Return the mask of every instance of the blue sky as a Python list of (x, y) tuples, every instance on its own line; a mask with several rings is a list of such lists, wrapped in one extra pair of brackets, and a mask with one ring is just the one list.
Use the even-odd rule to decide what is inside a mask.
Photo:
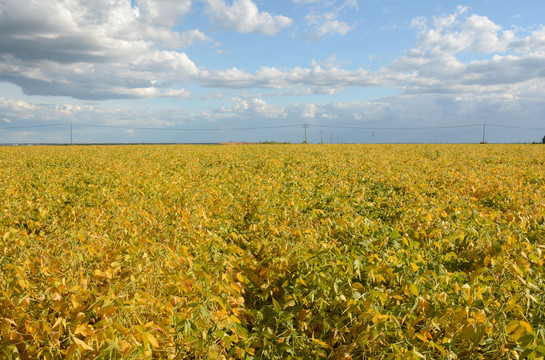
[(307, 137), (308, 142), (481, 142), (484, 123), (488, 142), (539, 142), (545, 133), (545, 3), (541, 0), (512, 1), (502, 0), (452, 1), (266, 0), (84, 0), (0, 0), (0, 138), (0, 142), (69, 142), (69, 124), (72, 123), (74, 142), (139, 142), (304, 141), (303, 124), (308, 124)]

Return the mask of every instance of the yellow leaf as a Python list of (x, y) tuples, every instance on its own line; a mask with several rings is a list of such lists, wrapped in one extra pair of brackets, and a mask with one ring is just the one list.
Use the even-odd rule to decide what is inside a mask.
[(131, 331), (120, 324), (118, 323), (113, 323), (112, 325), (115, 329), (121, 333), (121, 334), (126, 335)]
[(93, 347), (92, 347), (83, 341), (77, 338), (73, 338), (75, 344), (76, 344), (86, 350), (92, 351), (94, 350)]
[(409, 290), (412, 295), (414, 296), (418, 296), (419, 292), (418, 294), (418, 289), (415, 285), (411, 283), (409, 286)]
[(358, 282), (354, 282), (353, 284), (352, 282), (352, 288), (356, 291), (361, 292), (359, 293), (363, 293), (365, 292), (365, 288), (362, 284)]
[(419, 270), (419, 267), (413, 262), (411, 262), (410, 265), (413, 271), (415, 271), (415, 272)]
[(420, 333), (415, 334), (417, 335), (415, 336), (424, 342), (427, 342), (425, 343), (429, 342), (426, 336), (424, 335), (426, 334), (423, 334), (419, 332)]
[(119, 343), (119, 348), (122, 353), (123, 353), (129, 349), (130, 347), (130, 343), (124, 340), (120, 340)]
[(515, 341), (518, 341), (519, 338), (523, 336), (525, 331), (524, 330), (522, 327), (517, 327), (515, 331), (513, 332), (512, 336)]
[(506, 312), (510, 311), (511, 310), (516, 306), (519, 299), (520, 299), (520, 295), (516, 295), (510, 299), (507, 304), (504, 310)]
[(90, 326), (86, 324), (81, 324), (83, 325), (78, 325), (74, 331), (74, 334), (81, 334), (86, 337), (94, 335), (94, 332)]
[(217, 359), (220, 353), (221, 349), (218, 345), (215, 345), (211, 347), (209, 351), (209, 358), (212, 359)]
[(506, 331), (508, 334), (512, 332), (519, 327), (519, 322), (515, 320), (514, 320), (510, 322), (509, 322), (506, 328)]
[(520, 321), (519, 323), (522, 328), (527, 332), (525, 333), (530, 333), (532, 331), (532, 327), (531, 326), (528, 322), (524, 321)]
[(16, 333), (12, 332), (9, 336), (9, 340), (13, 341), (22, 342), (24, 341), (23, 337), (20, 335)]
[(78, 346), (76, 344), (72, 344), (68, 346), (65, 356), (65, 360), (71, 360), (74, 356), (77, 350), (78, 350)]
[(445, 354), (446, 352), (446, 351), (443, 346), (439, 345), (441, 344), (433, 343), (433, 346), (441, 352), (441, 354)]
[(97, 315), (100, 316), (105, 315), (109, 315), (115, 312), (117, 309), (118, 308), (113, 305), (109, 305), (111, 306), (107, 306), (103, 307), (97, 311)]
[(154, 348), (158, 348), (159, 346), (159, 344), (156, 338), (150, 333), (145, 333), (144, 332), (143, 337), (145, 336), (147, 340)]
[(329, 347), (328, 344), (320, 340), (313, 337), (312, 340), (312, 341), (325, 348), (328, 348)]
[(52, 328), (54, 329), (55, 328), (60, 324), (61, 324), (61, 323), (63, 319), (62, 317), (58, 317), (58, 318), (54, 324)]

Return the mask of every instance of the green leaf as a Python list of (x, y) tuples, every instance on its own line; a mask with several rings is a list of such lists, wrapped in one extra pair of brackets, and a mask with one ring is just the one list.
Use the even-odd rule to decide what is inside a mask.
[(526, 334), (518, 339), (517, 341), (521, 346), (525, 347), (531, 343), (532, 343), (534, 339), (534, 335), (530, 334)]
[(531, 354), (535, 351), (534, 350), (530, 348), (531, 349), (525, 349), (520, 355), (519, 359), (521, 360), (525, 359)]

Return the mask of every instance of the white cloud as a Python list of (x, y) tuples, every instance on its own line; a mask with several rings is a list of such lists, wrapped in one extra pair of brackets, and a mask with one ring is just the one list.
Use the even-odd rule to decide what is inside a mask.
[(317, 108), (315, 104), (309, 103), (308, 105), (307, 103), (301, 115), (304, 118), (308, 119), (312, 119), (316, 116)]
[(331, 57), (324, 62), (332, 68), (325, 69), (315, 62), (312, 62), (310, 67), (298, 67), (291, 69), (285, 70), (274, 67), (263, 67), (259, 69), (254, 73), (246, 72), (240, 69), (234, 68), (223, 70), (203, 70), (199, 72), (198, 79), (201, 84), (206, 87), (229, 88), (251, 88), (255, 87), (262, 88), (288, 89), (304, 86), (309, 86), (314, 90), (306, 94), (319, 93), (324, 93), (331, 94), (339, 92), (346, 86), (375, 86), (380, 85), (378, 76), (363, 69), (351, 70), (347, 70), (336, 67)]
[[(36, 106), (21, 100), (16, 100), (8, 99), (0, 97), (0, 115), (6, 119), (24, 120), (29, 119), (33, 117), (36, 109)], [(11, 120), (6, 121), (10, 122)]]
[(180, 35), (180, 44), (182, 48), (185, 48), (190, 46), (196, 41), (200, 41), (209, 42), (214, 41), (209, 37), (197, 29), (186, 31)]
[(323, 61), (322, 60), (322, 65), (327, 68), (336, 68), (340, 67), (340, 63), (339, 65), (336, 54), (334, 54), (327, 58)]
[(459, 16), (465, 12), (460, 12), (445, 17), (435, 18), (435, 27), (427, 30), (421, 19), (413, 19), (412, 25), (421, 29), (419, 43), (419, 47), (430, 51), (446, 53), (458, 53), (462, 51), (468, 51), (476, 53), (486, 53), (501, 52), (506, 50), (510, 42), (514, 37), (514, 33), (510, 31), (499, 32), (503, 29), (485, 16), (471, 15), (460, 21)]
[(293, 0), (293, 3), (298, 4), (309, 4), (318, 3), (326, 1), (327, 0)]
[[(126, 97), (173, 96), (168, 88), (185, 83), (197, 73), (198, 69), (185, 52), (169, 50), (187, 47), (196, 41), (212, 41), (198, 29), (187, 31), (181, 34), (171, 29), (178, 19), (190, 11), (191, 1), (148, 0), (137, 3), (141, 8), (132, 5), (130, 0), (96, 1), (67, 0), (62, 2), (36, 2), (29, 0), (5, 0), (2, 5), (3, 10), (0, 14), (0, 31), (4, 34), (0, 38), (0, 81), (7, 81), (19, 85), (28, 95), (65, 95), (83, 99), (100, 99)], [(176, 97), (187, 97), (187, 94), (175, 93)]]
[(85, 123), (96, 123), (98, 118), (100, 124), (109, 125), (117, 125), (135, 127), (149, 126), (150, 127), (170, 127), (178, 124), (188, 118), (184, 111), (178, 110), (174, 111), (170, 110), (142, 109), (126, 109), (98, 104), (88, 104), (84, 103), (76, 104), (55, 104), (31, 103), (20, 100), (12, 100), (0, 97), (0, 115), (12, 119), (13, 123), (23, 126), (28, 125), (28, 120), (34, 124), (45, 121)]
[[(419, 29), (419, 37), (417, 46), (404, 55), (398, 58), (382, 71), (382, 77), (399, 84), (409, 92), (472, 93), (511, 91), (513, 87), (505, 85), (519, 84), (526, 87), (526, 82), (545, 77), (544, 69), (545, 65), (545, 33), (542, 28), (525, 37), (518, 39), (514, 31), (504, 29), (486, 17), (473, 14), (467, 15), (467, 8), (459, 7), (454, 14), (433, 19), (433, 27), (428, 28), (428, 19), (422, 18), (413, 19), (412, 26)], [(491, 58), (463, 62), (458, 56), (465, 53), (490, 54)]]
[(162, 91), (155, 87), (149, 87), (145, 88), (137, 88), (125, 89), (123, 88), (115, 89), (115, 93), (126, 95), (129, 97), (145, 98), (166, 97), (176, 98), (181, 99), (186, 99), (190, 97), (190, 93), (183, 89), (179, 89), (177, 90), (173, 89), (169, 89)]
[(345, 35), (354, 28), (346, 23), (346, 22), (332, 19), (334, 20), (327, 20), (322, 24), (318, 28), (318, 32), (317, 32), (319, 36), (323, 36), (329, 34), (336, 34)]
[(314, 13), (308, 14), (305, 18), (307, 22), (314, 30), (310, 33), (320, 37), (327, 35), (345, 35), (349, 32), (355, 28), (344, 21), (338, 20), (338, 13), (334, 12), (328, 12), (322, 14), (318, 13)]
[(291, 25), (293, 21), (287, 17), (279, 15), (273, 15), (267, 12), (260, 12), (255, 3), (250, 0), (234, 0), (231, 5), (227, 5), (224, 0), (206, 0), (207, 4), (207, 12), (210, 16), (211, 22), (216, 25), (226, 30), (233, 30), (242, 33), (256, 33), (264, 35), (274, 35), (282, 29)]
[(311, 4), (311, 11), (305, 16), (305, 20), (308, 27), (305, 37), (307, 40), (314, 41), (319, 41), (323, 36), (330, 35), (345, 35), (355, 28), (355, 24), (350, 25), (348, 22), (340, 19), (341, 14), (345, 14), (348, 7), (350, 11), (358, 10), (358, 0), (332, 1), (294, 0), (294, 3), (299, 4)]
[(190, 0), (138, 0), (138, 4), (142, 7), (144, 13), (149, 19), (152, 24), (159, 26), (171, 28), (171, 27), (175, 26), (178, 20), (189, 13), (191, 9), (192, 1)]
[(527, 53), (538, 54), (542, 55), (545, 51), (545, 27), (543, 24), (540, 29), (534, 31), (528, 36), (519, 39), (513, 38), (510, 43), (510, 47), (516, 51), (520, 53)]
[(422, 16), (414, 18), (411, 21), (410, 27), (418, 29), (422, 31), (426, 29), (427, 25), (427, 18)]
[[(323, 4), (326, 6), (331, 6), (335, 4), (336, 5), (335, 3), (329, 0), (293, 0), (294, 5), (295, 4)], [(357, 0), (345, 0), (343, 4), (339, 6), (339, 10), (345, 7), (352, 7), (357, 9), (358, 8), (358, 4)]]
[(236, 113), (240, 115), (247, 116), (251, 116), (255, 114), (269, 118), (282, 118), (286, 117), (285, 110), (283, 106), (273, 105), (268, 104), (262, 99), (254, 97), (244, 98), (240, 97), (236, 97), (231, 100), (234, 102), (234, 106), (231, 108), (222, 108), (220, 112), (229, 113)]
[(346, 0), (342, 7), (351, 7), (356, 9), (357, 10), (359, 9), (358, 0)]
[(212, 92), (204, 95), (201, 99), (201, 100), (205, 100), (222, 99), (223, 97), (223, 93), (221, 92)]

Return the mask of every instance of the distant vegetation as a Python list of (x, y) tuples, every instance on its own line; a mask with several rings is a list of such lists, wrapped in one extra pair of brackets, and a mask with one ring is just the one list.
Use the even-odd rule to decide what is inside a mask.
[(245, 145), (256, 144), (265, 144), (269, 145), (280, 144), (291, 144), (288, 142), (281, 142), (271, 141), (253, 142), (236, 142), (231, 141), (227, 142), (221, 142), (220, 145), (232, 145), (241, 144)]
[(457, 359), (542, 358), (545, 354), (545, 218), (545, 147), (523, 145), (309, 145), (12, 147), (0, 147), (0, 358), (11, 359), (145, 359)]

